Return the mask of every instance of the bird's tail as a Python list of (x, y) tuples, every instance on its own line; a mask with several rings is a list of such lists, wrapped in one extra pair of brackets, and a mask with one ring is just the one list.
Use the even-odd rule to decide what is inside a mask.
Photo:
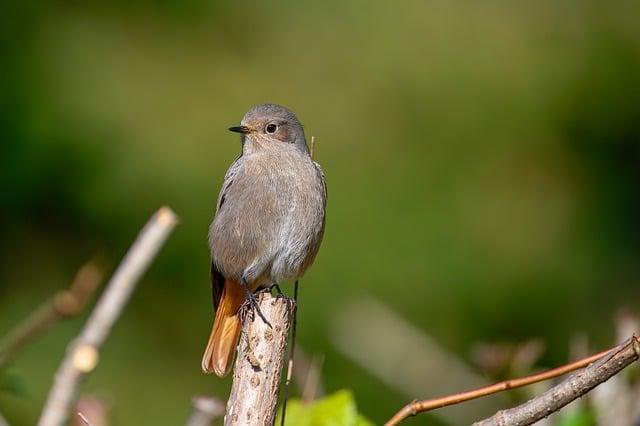
[(211, 334), (202, 359), (202, 368), (205, 373), (214, 373), (221, 377), (225, 376), (228, 372), (233, 361), (241, 329), (240, 319), (238, 313), (240, 307), (245, 299), (245, 292), (242, 286), (237, 282), (230, 280), (225, 280), (222, 294), (217, 307)]

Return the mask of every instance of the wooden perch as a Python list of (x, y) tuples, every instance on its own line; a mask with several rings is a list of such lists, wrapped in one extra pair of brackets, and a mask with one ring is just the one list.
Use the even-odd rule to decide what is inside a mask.
[(281, 373), (283, 368), (288, 334), (296, 305), (293, 300), (283, 296), (274, 297), (266, 291), (256, 295), (260, 309), (270, 323), (271, 327), (264, 323), (258, 315), (253, 315), (247, 308), (247, 304), (242, 308), (243, 326), (233, 376), (233, 383), (224, 422), (225, 425), (274, 425)]
[(561, 383), (538, 396), (517, 407), (500, 411), (490, 418), (474, 423), (474, 426), (523, 426), (532, 424), (541, 419), (560, 409), (572, 401), (580, 397), (618, 373), (640, 357), (640, 338), (634, 335), (624, 343), (610, 351), (608, 355), (568, 378)]
[(77, 339), (71, 342), (68, 346), (66, 355), (56, 374), (39, 422), (38, 426), (59, 426), (65, 423), (74, 400), (77, 388), (81, 380), (96, 367), (101, 347), (130, 297), (138, 281), (153, 259), (177, 223), (177, 217), (169, 207), (163, 207), (155, 213), (142, 230), (115, 272)]

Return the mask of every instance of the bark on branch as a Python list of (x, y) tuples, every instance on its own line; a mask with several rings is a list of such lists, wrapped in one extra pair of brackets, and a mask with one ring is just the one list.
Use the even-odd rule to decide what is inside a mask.
[(585, 368), (550, 390), (520, 406), (509, 410), (504, 410), (489, 418), (473, 424), (477, 426), (495, 425), (500, 426), (521, 426), (530, 424), (545, 417), (558, 410), (616, 374), (640, 357), (640, 338), (634, 335), (626, 342), (611, 349), (554, 369), (521, 378), (508, 380), (484, 387), (431, 400), (414, 401), (408, 404), (395, 414), (385, 425), (393, 426), (412, 416), (435, 409), (457, 404), (506, 390), (513, 389), (563, 375), (581, 368)]
[(224, 422), (225, 425), (274, 425), (281, 373), (283, 367), (288, 333), (296, 306), (293, 300), (283, 296), (273, 297), (267, 291), (256, 295), (260, 309), (272, 326), (271, 328), (261, 320), (259, 316), (245, 310), (242, 331), (233, 376), (233, 383)]
[(147, 268), (177, 223), (177, 216), (167, 207), (163, 207), (155, 213), (142, 230), (115, 272), (77, 339), (69, 344), (66, 355), (56, 374), (39, 422), (39, 426), (59, 426), (64, 424), (74, 400), (77, 387), (84, 376), (93, 370), (98, 363), (99, 351), (101, 347), (130, 297), (139, 279)]
[(586, 368), (573, 375), (551, 389), (519, 406), (509, 409), (500, 411), (490, 418), (474, 423), (474, 426), (522, 426), (529, 425), (557, 411), (572, 401), (580, 397), (618, 373), (627, 366), (637, 360), (640, 356), (640, 338), (634, 335), (623, 344), (612, 350), (608, 354)]

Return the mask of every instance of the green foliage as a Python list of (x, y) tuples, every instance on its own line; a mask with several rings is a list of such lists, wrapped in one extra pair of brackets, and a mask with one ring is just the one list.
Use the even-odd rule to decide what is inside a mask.
[(582, 408), (572, 412), (568, 414), (561, 413), (557, 422), (556, 426), (596, 426), (596, 421), (593, 411), (586, 409)]
[(15, 396), (19, 397), (23, 397), (28, 395), (28, 386), (23, 377), (17, 372), (13, 370), (9, 369), (0, 369), (0, 393), (6, 393)]
[[(358, 412), (355, 400), (351, 391), (347, 390), (341, 390), (309, 404), (304, 404), (300, 399), (293, 399), (288, 402), (285, 424), (293, 426), (374, 426), (371, 422)], [(281, 412), (279, 412), (276, 420), (276, 424), (280, 424), (281, 418)]]

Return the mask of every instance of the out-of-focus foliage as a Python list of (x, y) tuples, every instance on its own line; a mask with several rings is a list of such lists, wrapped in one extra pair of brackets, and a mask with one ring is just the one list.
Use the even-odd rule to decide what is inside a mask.
[[(302, 426), (373, 426), (373, 424), (358, 412), (355, 400), (350, 391), (342, 390), (309, 404), (304, 403), (298, 399), (294, 399), (288, 402), (285, 420), (285, 424), (289, 425)], [(281, 412), (279, 412), (275, 424), (281, 424)]]
[[(226, 132), (252, 104), (278, 102), (293, 108), (317, 141), (316, 158), (325, 168), (329, 190), (327, 232), (317, 261), (302, 281), (298, 339), (307, 352), (326, 354), (323, 377), (327, 391), (350, 387), (357, 396), (360, 411), (379, 424), (410, 399), (385, 386), (332, 348), (325, 324), (341, 301), (367, 294), (380, 299), (454, 352), (466, 357), (475, 341), (543, 339), (548, 349), (540, 363), (550, 365), (566, 361), (568, 339), (578, 331), (587, 332), (596, 348), (610, 344), (612, 313), (640, 296), (638, 254), (640, 243), (640, 3), (624, 1), (540, 2), (409, 1), (376, 3), (360, 1), (296, 2), (138, 1), (76, 2), (9, 0), (0, 15), (0, 335), (70, 280), (78, 266), (96, 253), (115, 266), (147, 216), (163, 203), (177, 210), (182, 222), (145, 278), (104, 349), (99, 367), (83, 387), (109, 401), (117, 424), (180, 424), (187, 416), (191, 396), (200, 392), (226, 395), (229, 382), (200, 374), (199, 362), (212, 317), (208, 279), (207, 227), (225, 170), (239, 152), (238, 137)], [(12, 367), (25, 386), (26, 397), (0, 392), (0, 409), (14, 425), (33, 425), (65, 347), (85, 318), (76, 318), (57, 327), (23, 353)]]
[(586, 410), (578, 410), (567, 415), (563, 415), (558, 421), (558, 426), (595, 426), (596, 424), (595, 419), (592, 413)]

